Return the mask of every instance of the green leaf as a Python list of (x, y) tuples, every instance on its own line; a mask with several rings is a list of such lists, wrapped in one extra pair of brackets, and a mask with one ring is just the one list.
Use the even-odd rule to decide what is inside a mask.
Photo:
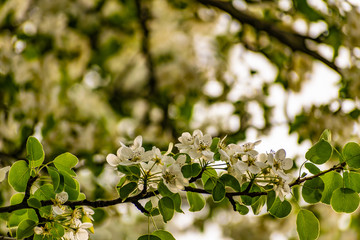
[[(55, 199), (55, 193), (52, 185), (50, 184), (45, 184), (43, 185), (35, 191), (34, 196), (36, 198), (41, 201), (42, 200), (48, 200)], [(44, 215), (52, 213), (51, 212), (51, 206), (45, 206), (40, 208), (40, 212)]]
[(17, 239), (21, 239), (24, 238), (29, 237), (34, 234), (34, 230), (33, 230), (36, 225), (37, 225), (36, 222), (35, 222), (31, 220), (28, 219), (21, 221), (16, 232), (16, 235)]
[(72, 176), (76, 176), (76, 174), (71, 168), (75, 167), (76, 166), (78, 162), (78, 158), (72, 154), (67, 152), (68, 153), (64, 153), (56, 157), (53, 162), (56, 168), (60, 171), (64, 171), (71, 175)]
[(315, 165), (311, 163), (305, 163), (305, 168), (309, 170), (309, 172), (315, 175), (321, 172), (319, 168)]
[(160, 194), (164, 197), (166, 196), (170, 196), (175, 193), (171, 192), (163, 182), (164, 181), (160, 181), (158, 185), (158, 190)]
[(356, 168), (356, 169), (360, 168), (360, 145), (354, 142), (350, 142), (346, 144), (343, 149), (343, 155), (345, 159), (345, 161), (348, 165), (349, 167)]
[(19, 192), (25, 192), (28, 180), (29, 180), (30, 176), (30, 169), (28, 165), (24, 160), (19, 160), (21, 161), (16, 161), (11, 167), (8, 176), (8, 180), (9, 184), (13, 187), (13, 189)]
[(47, 171), (51, 178), (52, 179), (54, 191), (56, 192), (59, 187), (60, 183), (60, 176), (56, 168), (47, 166)]
[(201, 171), (201, 167), (199, 163), (192, 163), (194, 164), (184, 165), (181, 169), (181, 171), (183, 175), (185, 178), (189, 178), (198, 176), (198, 175)]
[(257, 215), (259, 214), (266, 202), (266, 196), (263, 195), (255, 201), (251, 206), (252, 209), (254, 214)]
[(76, 188), (68, 187), (70, 186), (66, 185), (65, 184), (64, 191), (68, 193), (68, 200), (78, 200), (78, 199), (80, 192), (80, 188), (79, 183), (75, 180), (74, 179), (76, 186)]
[(23, 209), (21, 210), (17, 210), (12, 213), (8, 221), (9, 228), (10, 227), (14, 227), (18, 226), (21, 221), (28, 219), (38, 222), (38, 218), (36, 212), (35, 213), (34, 209)]
[(360, 200), (358, 193), (357, 194), (354, 190), (347, 188), (337, 188), (332, 195), (331, 200), (331, 205), (333, 209), (337, 212), (353, 213), (351, 212), (353, 212), (358, 208)]
[(15, 205), (21, 203), (23, 201), (25, 194), (23, 193), (17, 193), (13, 195), (12, 195), (10, 199), (10, 205)]
[(164, 222), (166, 223), (167, 221), (171, 220), (174, 214), (174, 205), (173, 200), (169, 197), (164, 197), (159, 200), (158, 205), (160, 212), (163, 217)]
[(276, 199), (276, 195), (275, 191), (272, 190), (268, 192), (267, 197), (267, 211), (269, 211)]
[(41, 206), (42, 208), (42, 206), (41, 202), (36, 198), (32, 197), (28, 199), (27, 202), (30, 207), (37, 208), (39, 209)]
[(117, 167), (118, 171), (122, 172), (123, 173), (128, 176), (136, 176), (134, 177), (139, 178), (140, 176), (140, 168), (138, 164), (134, 165), (127, 166), (123, 165), (118, 165)]
[[(188, 192), (186, 193), (188, 202), (190, 206), (190, 207), (189, 211), (194, 212), (199, 211), (204, 208), (205, 204), (205, 200), (203, 196), (201, 194), (192, 192)], [(190, 184), (190, 186), (195, 187), (195, 185), (194, 184)]]
[(305, 158), (316, 164), (322, 164), (328, 161), (330, 158), (332, 154), (332, 147), (326, 140), (322, 139), (314, 145), (309, 149), (305, 155)]
[(300, 240), (314, 240), (318, 238), (320, 231), (320, 225), (319, 221), (314, 214), (310, 211), (303, 209), (301, 210), (300, 210), (297, 216), (296, 222), (298, 235)]
[(358, 193), (360, 193), (360, 174), (355, 172), (344, 172), (343, 175), (344, 182), (344, 186), (347, 188), (349, 188), (357, 192)]
[(27, 140), (26, 146), (27, 154), (27, 159), (29, 160), (31, 169), (32, 168), (39, 167), (43, 163), (45, 155), (43, 148), (40, 142), (34, 137), (30, 136)]
[(75, 189), (76, 189), (76, 183), (74, 178), (73, 180), (73, 177), (71, 175), (64, 171), (59, 171), (59, 172), (64, 179), (64, 184), (69, 187)]
[(171, 196), (169, 197), (173, 200), (174, 204), (174, 207), (176, 212), (183, 213), (182, 209), (181, 208), (181, 204), (182, 202), (181, 197), (179, 193), (176, 193)]
[(204, 189), (209, 192), (212, 192), (215, 186), (216, 186), (217, 180), (216, 178), (211, 177), (209, 178), (208, 178), (204, 185)]
[(249, 211), (248, 207), (237, 202), (236, 203), (236, 210), (242, 215), (246, 215)]
[(320, 201), (322, 197), (322, 193), (324, 190), (325, 186), (323, 180), (319, 177), (312, 179), (305, 182), (302, 189), (302, 195), (305, 201), (309, 203), (316, 203)]
[(234, 176), (227, 174), (223, 174), (220, 178), (219, 180), (224, 183), (225, 186), (228, 186), (234, 189), (235, 191), (240, 192), (241, 190), (239, 182)]
[(136, 240), (163, 240), (157, 236), (153, 235), (143, 235)]
[(210, 150), (215, 153), (217, 149), (219, 141), (220, 141), (220, 138), (216, 138), (218, 137), (212, 139), (212, 143), (210, 147)]
[[(251, 205), (258, 200), (260, 196), (252, 197), (244, 195), (242, 195), (241, 198), (244, 204), (247, 205)], [(262, 192), (262, 190), (258, 185), (254, 184), (252, 184), (251, 189), (250, 187), (249, 193), (258, 192)], [(241, 191), (245, 191), (247, 189), (249, 182), (245, 182), (241, 187)]]
[(320, 140), (322, 139), (329, 142), (331, 141), (331, 131), (329, 129), (325, 129), (322, 133), (319, 139)]
[(321, 202), (328, 204), (330, 204), (330, 200), (334, 190), (343, 186), (343, 180), (340, 174), (336, 172), (329, 172), (322, 176), (321, 177), (325, 185), (324, 192), (323, 190)]
[(222, 182), (218, 181), (213, 189), (212, 193), (213, 201), (216, 202), (221, 202), (225, 197), (225, 193), (226, 193), (225, 189), (225, 185)]
[(286, 217), (286, 216), (290, 214), (292, 208), (290, 203), (286, 200), (282, 201), (277, 197), (269, 211), (269, 213), (275, 217), (280, 218)]
[(61, 238), (65, 233), (65, 231), (64, 227), (60, 224), (56, 222), (54, 222), (52, 227), (50, 231), (50, 232), (52, 236), (53, 237), (57, 239)]
[(152, 235), (154, 235), (158, 237), (162, 240), (176, 240), (171, 233), (168, 232), (163, 230), (157, 230), (153, 232)]
[(209, 178), (216, 178), (216, 180), (218, 176), (216, 171), (211, 167), (207, 167), (205, 171), (203, 173), (201, 177), (203, 184), (205, 184)]
[(122, 187), (120, 188), (119, 193), (121, 198), (124, 199), (128, 197), (135, 189), (137, 189), (138, 184), (135, 182), (132, 182), (128, 183)]

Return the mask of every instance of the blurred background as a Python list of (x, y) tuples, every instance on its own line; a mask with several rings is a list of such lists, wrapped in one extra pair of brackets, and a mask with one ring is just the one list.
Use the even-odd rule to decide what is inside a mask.
[[(288, 156), (297, 159), (297, 168), (304, 159), (304, 154), (325, 128), (332, 130), (334, 144), (339, 147), (349, 140), (359, 142), (360, 134), (360, 80), (360, 3), (355, 0), (182, 0), (1, 0), (0, 5), (0, 167), (11, 165), (14, 161), (25, 158), (26, 139), (33, 134), (42, 141), (46, 155), (46, 161), (50, 161), (58, 154), (69, 151), (81, 160), (77, 170), (82, 190), (90, 200), (116, 198), (115, 187), (119, 178), (106, 163), (105, 158), (108, 153), (114, 153), (122, 141), (128, 143), (138, 135), (142, 135), (147, 149), (155, 145), (166, 151), (169, 142), (176, 142), (182, 132), (199, 129), (214, 136), (227, 137), (228, 143), (262, 140), (259, 150), (267, 151), (285, 148)], [(214, 205), (210, 200), (205, 210), (199, 213), (178, 214), (166, 227), (178, 240), (185, 239), (297, 239), (294, 216), (276, 220), (266, 213), (260, 216), (242, 216), (232, 211), (229, 205)], [(148, 219), (137, 211), (133, 205), (122, 205), (96, 210), (94, 239), (134, 239), (147, 231)], [(321, 221), (321, 239), (359, 239), (360, 215), (329, 214), (330, 206), (318, 204), (311, 208)], [(8, 204), (12, 189), (4, 182), (0, 186), (0, 206)], [(161, 217), (154, 217), (158, 227), (162, 228)], [(1, 223), (0, 233), (5, 236), (6, 226)], [(184, 210), (188, 209), (184, 200)]]

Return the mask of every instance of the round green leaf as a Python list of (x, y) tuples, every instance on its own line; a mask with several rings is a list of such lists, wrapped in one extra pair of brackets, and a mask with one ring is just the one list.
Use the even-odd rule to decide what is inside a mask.
[(309, 149), (305, 155), (305, 158), (316, 164), (322, 164), (329, 160), (332, 154), (332, 147), (326, 140), (322, 139), (314, 145)]
[(30, 207), (36, 208), (40, 208), (42, 206), (41, 203), (37, 198), (32, 197), (28, 199), (27, 202)]
[(320, 225), (318, 220), (314, 214), (310, 211), (303, 209), (301, 210), (300, 210), (297, 216), (296, 222), (298, 235), (300, 240), (314, 240), (318, 238), (320, 230)]
[(220, 178), (219, 180), (224, 183), (225, 186), (228, 186), (234, 189), (235, 191), (240, 192), (241, 190), (239, 182), (235, 177), (229, 174), (223, 174)]
[(160, 199), (158, 205), (160, 212), (163, 217), (163, 219), (165, 223), (170, 220), (171, 220), (174, 214), (174, 205), (173, 200), (169, 197), (164, 197)]
[(347, 189), (348, 188), (352, 189), (358, 193), (360, 193), (360, 174), (355, 172), (344, 172), (343, 176), (344, 180), (344, 185)]
[(53, 184), (54, 191), (56, 192), (59, 187), (60, 183), (60, 177), (59, 173), (56, 168), (51, 167), (47, 167), (48, 174), (49, 174), (52, 180)]
[(226, 193), (225, 189), (225, 185), (222, 182), (218, 181), (213, 189), (212, 194), (212, 195), (214, 202), (218, 202), (222, 201), (225, 197), (225, 193)]
[(358, 208), (360, 200), (358, 193), (357, 194), (354, 190), (347, 188), (339, 188), (334, 191), (334, 192), (331, 199), (331, 204), (332, 208), (337, 212), (353, 213), (357, 208)]
[(157, 236), (153, 235), (143, 235), (136, 240), (163, 240)]
[(240, 204), (237, 202), (236, 203), (236, 210), (242, 215), (246, 215), (249, 211), (248, 207), (244, 205)]
[(302, 189), (302, 195), (305, 201), (309, 203), (316, 203), (320, 201), (322, 197), (322, 193), (325, 187), (324, 184), (323, 180), (319, 177), (312, 179), (305, 182)]
[(162, 240), (175, 240), (175, 239), (172, 234), (166, 231), (162, 230), (157, 230), (153, 232), (152, 235), (154, 235), (158, 237)]
[(328, 204), (330, 204), (330, 200), (334, 190), (343, 186), (343, 182), (342, 178), (340, 174), (336, 172), (329, 172), (322, 176), (321, 177), (325, 185), (324, 192), (323, 190), (321, 202)]
[(360, 145), (354, 142), (350, 142), (346, 144), (343, 149), (343, 155), (345, 159), (345, 161), (350, 167), (355, 168), (360, 168)]
[(122, 187), (121, 187), (119, 191), (120, 195), (121, 198), (123, 199), (127, 198), (137, 187), (139, 185), (135, 182), (132, 182), (128, 183)]
[(45, 155), (44, 152), (43, 148), (40, 142), (36, 138), (31, 136), (31, 137), (28, 138), (26, 145), (27, 154), (27, 158), (29, 161), (32, 168), (41, 166), (42, 162), (43, 163)]
[(190, 206), (190, 207), (189, 211), (193, 212), (200, 211), (205, 205), (205, 200), (203, 196), (201, 194), (192, 192), (187, 192), (186, 194), (188, 202)]
[(315, 175), (321, 172), (319, 168), (315, 165), (311, 163), (305, 163), (305, 168), (309, 170), (309, 172)]
[(17, 239), (21, 239), (24, 238), (29, 237), (34, 234), (34, 230), (33, 230), (37, 223), (31, 220), (27, 219), (21, 222), (20, 223), (16, 232), (17, 238)]
[(251, 206), (252, 209), (254, 214), (257, 215), (261, 212), (262, 209), (265, 204), (267, 199), (266, 200), (266, 196), (263, 195), (255, 201)]
[(292, 208), (290, 203), (286, 200), (282, 201), (277, 197), (269, 211), (270, 214), (278, 218), (282, 218), (285, 217), (290, 214)]
[(28, 180), (29, 180), (30, 176), (30, 169), (28, 165), (24, 160), (21, 160), (16, 162), (11, 166), (8, 177), (8, 179), (9, 184), (17, 191), (20, 192), (25, 192)]
[(64, 153), (56, 157), (53, 162), (56, 168), (60, 171), (64, 171), (66, 172), (72, 176), (76, 176), (76, 173), (72, 170), (70, 169), (76, 166), (78, 162), (78, 158), (72, 154), (67, 152), (68, 153)]
[(183, 175), (185, 178), (196, 177), (201, 172), (201, 168), (200, 164), (196, 163), (192, 163), (194, 164), (184, 165), (181, 169), (181, 171)]

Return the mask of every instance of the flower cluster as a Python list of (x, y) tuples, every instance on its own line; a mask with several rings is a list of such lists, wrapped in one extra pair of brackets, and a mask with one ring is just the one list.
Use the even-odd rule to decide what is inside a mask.
[[(207, 134), (203, 134), (200, 130), (196, 130), (191, 134), (188, 132), (183, 133), (178, 139), (180, 143), (175, 144), (180, 154), (173, 155), (172, 150), (172, 144), (169, 145), (169, 149), (166, 153), (162, 153), (156, 146), (147, 151), (142, 147), (142, 136), (135, 137), (133, 145), (127, 146), (121, 142), (121, 147), (117, 150), (117, 154), (109, 154), (106, 159), (109, 164), (115, 167), (119, 165), (123, 166), (136, 165), (140, 167), (143, 181), (143, 185), (156, 189), (158, 183), (162, 181), (171, 191), (176, 192), (188, 185), (190, 181), (182, 174), (182, 167), (187, 164), (199, 163), (201, 167), (205, 169), (209, 166), (223, 164), (224, 173), (230, 174), (237, 178), (240, 184), (251, 181), (259, 185), (272, 185), (277, 196), (283, 201), (286, 194), (290, 192), (289, 184), (292, 179), (291, 175), (285, 172), (293, 167), (293, 160), (286, 157), (286, 153), (284, 149), (267, 153), (260, 153), (254, 149), (261, 141), (239, 145), (237, 144), (230, 144), (226, 145), (224, 142), (225, 138), (220, 141), (213, 148), (213, 140), (211, 136)], [(214, 163), (215, 159), (221, 161)], [(215, 153), (219, 156), (215, 158)]]
[(53, 200), (54, 204), (52, 207), (52, 215), (53, 221), (47, 223), (43, 226), (36, 226), (34, 229), (35, 234), (40, 235), (44, 237), (53, 235), (53, 229), (63, 229), (64, 233), (61, 239), (64, 240), (85, 240), (89, 239), (89, 231), (93, 233), (93, 224), (92, 224), (94, 211), (88, 207), (83, 206), (73, 209), (63, 205), (68, 199), (68, 195), (65, 191), (56, 195), (55, 199)]

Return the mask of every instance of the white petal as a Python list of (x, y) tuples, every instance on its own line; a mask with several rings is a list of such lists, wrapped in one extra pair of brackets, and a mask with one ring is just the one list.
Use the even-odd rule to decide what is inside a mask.
[(80, 227), (81, 228), (90, 228), (94, 225), (93, 224), (89, 222), (85, 222), (81, 224)]
[(284, 149), (282, 149), (278, 150), (275, 154), (275, 158), (276, 160), (280, 160), (280, 161), (285, 159), (286, 153)]
[(258, 166), (252, 165), (247, 169), (251, 172), (251, 173), (256, 174), (260, 172), (261, 170)]
[(247, 163), (240, 161), (236, 163), (234, 167), (237, 168), (242, 171), (246, 171), (248, 168), (248, 167)]
[(61, 208), (58, 206), (52, 206), (52, 208), (53, 212), (57, 215), (62, 215), (65, 211)]
[(134, 141), (134, 146), (133, 144), (134, 148), (137, 148), (142, 146), (142, 136), (140, 135), (141, 136), (137, 136)]
[(202, 131), (200, 130), (196, 130), (193, 132), (193, 136), (196, 137), (202, 137), (203, 135)]
[(224, 150), (220, 149), (219, 148), (220, 157), (222, 161), (228, 162), (230, 159), (230, 158), (226, 152)]
[(274, 161), (274, 156), (271, 152), (269, 155), (268, 153), (267, 162), (268, 164), (273, 165)]
[(293, 164), (293, 160), (289, 158), (287, 158), (282, 162), (282, 166), (284, 170), (288, 170), (292, 168)]
[(203, 140), (206, 145), (209, 146), (212, 144), (212, 138), (209, 134), (205, 134), (207, 135), (204, 135), (202, 140)]
[(106, 162), (107, 161), (109, 165), (114, 166), (115, 166), (119, 165), (120, 161), (120, 160), (116, 155), (112, 154), (108, 154), (106, 158)]
[(267, 154), (263, 153), (262, 153), (258, 155), (257, 158), (259, 162), (261, 162), (265, 163), (267, 159)]
[(134, 153), (133, 150), (129, 149), (131, 148), (125, 147), (121, 147), (120, 150), (119, 158), (122, 160), (128, 160), (133, 158), (134, 157)]

